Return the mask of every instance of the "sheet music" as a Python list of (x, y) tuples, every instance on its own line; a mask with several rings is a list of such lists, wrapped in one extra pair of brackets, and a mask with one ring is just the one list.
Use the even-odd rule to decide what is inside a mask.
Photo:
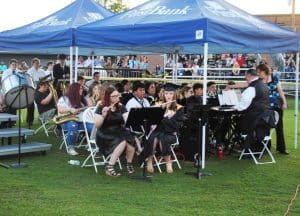
[(222, 98), (220, 102), (223, 102), (219, 104), (223, 105), (237, 105), (239, 102), (239, 100), (237, 95), (235, 91), (233, 90), (223, 90), (222, 93), (221, 99)]

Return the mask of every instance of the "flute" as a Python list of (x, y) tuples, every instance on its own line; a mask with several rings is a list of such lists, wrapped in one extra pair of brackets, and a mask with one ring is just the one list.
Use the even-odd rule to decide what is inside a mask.
[(161, 104), (157, 104), (152, 107), (164, 107), (169, 104), (177, 101), (175, 100), (171, 100), (173, 101), (166, 102)]

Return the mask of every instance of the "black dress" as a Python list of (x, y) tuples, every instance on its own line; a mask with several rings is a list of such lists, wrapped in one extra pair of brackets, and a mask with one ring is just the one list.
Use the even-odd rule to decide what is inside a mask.
[(178, 133), (179, 129), (183, 122), (184, 118), (184, 108), (182, 107), (181, 106), (171, 118), (165, 117), (163, 118), (161, 122), (157, 127), (152, 133), (149, 138), (147, 153), (148, 156), (153, 155), (154, 151), (153, 146), (155, 137), (156, 138), (157, 138), (161, 141), (162, 145), (162, 147), (161, 152), (162, 156), (166, 156), (171, 155), (171, 144), (174, 144), (176, 141), (176, 135), (174, 134)]
[[(126, 141), (131, 144), (134, 145), (134, 138), (130, 133), (124, 126), (124, 122), (122, 114), (126, 113), (127, 112), (126, 108), (122, 105), (119, 110), (117, 110), (107, 115), (101, 127), (102, 128), (98, 128), (96, 136), (96, 142), (99, 147), (101, 152), (106, 156), (107, 156), (112, 153), (117, 146), (123, 141)], [(95, 113), (98, 114), (102, 114), (102, 106), (99, 106), (96, 111)]]

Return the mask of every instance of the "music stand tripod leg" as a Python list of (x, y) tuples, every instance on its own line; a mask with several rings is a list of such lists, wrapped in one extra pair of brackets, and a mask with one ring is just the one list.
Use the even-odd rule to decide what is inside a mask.
[[(197, 165), (197, 171), (195, 172), (187, 172), (184, 174), (189, 175), (195, 176), (199, 181), (204, 176), (209, 176), (213, 175), (211, 173), (207, 173), (201, 172), (202, 160), (200, 159), (202, 159), (201, 155), (202, 151), (205, 151), (204, 145), (202, 141), (201, 142), (202, 130), (200, 130), (204, 127), (206, 127), (207, 130), (206, 124), (205, 122), (203, 126), (201, 118), (199, 118), (199, 134), (198, 150)], [(205, 139), (207, 140), (206, 134), (208, 133), (205, 134)]]
[[(146, 150), (145, 146), (144, 147), (144, 149), (141, 155), (143, 160), (142, 159), (144, 166), (143, 164), (143, 169), (142, 176), (132, 176), (129, 178), (133, 179), (142, 180), (150, 182), (152, 182), (152, 176), (147, 175), (146, 168), (146, 157), (145, 148)], [(147, 120), (144, 120), (144, 124), (145, 134), (144, 139), (143, 137), (144, 145), (146, 144), (144, 143), (147, 143), (146, 137), (147, 133), (148, 129), (147, 131), (148, 125)]]
[(18, 147), (18, 163), (14, 163), (10, 166), (13, 168), (23, 168), (27, 166), (27, 164), (25, 163), (21, 163), (21, 138), (22, 140), (21, 133), (21, 107), (20, 109), (21, 103), (21, 98), (20, 96), (21, 92), (24, 88), (24, 86), (21, 86), (21, 79), (19, 76), (19, 90), (18, 94), (19, 98), (19, 117), (18, 134), (19, 132), (18, 136), (19, 140)]

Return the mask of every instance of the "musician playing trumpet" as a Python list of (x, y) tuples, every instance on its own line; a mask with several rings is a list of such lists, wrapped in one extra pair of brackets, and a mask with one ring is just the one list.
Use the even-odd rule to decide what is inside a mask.
[(176, 143), (177, 139), (176, 135), (177, 135), (179, 128), (183, 121), (184, 115), (184, 111), (183, 107), (176, 102), (176, 85), (168, 83), (164, 86), (163, 95), (163, 105), (166, 109), (164, 116), (161, 122), (151, 134), (150, 134), (148, 147), (150, 147), (147, 152), (148, 156), (147, 165), (147, 171), (151, 173), (155, 172), (154, 171), (153, 164), (153, 156), (155, 152), (157, 146), (158, 146), (163, 157), (166, 163), (166, 169), (167, 173), (173, 173), (171, 158), (171, 144)]
[[(59, 98), (57, 106), (59, 115), (73, 114), (74, 116), (75, 114), (78, 119), (78, 121), (71, 120), (61, 124), (62, 129), (66, 131), (67, 131), (67, 145), (68, 149), (67, 150), (68, 154), (73, 156), (78, 155), (74, 148), (75, 143), (77, 139), (78, 133), (79, 130), (83, 130), (84, 128), (82, 121), (83, 114), (81, 111), (87, 104), (87, 103), (83, 95), (83, 89), (81, 85), (77, 83), (74, 83), (70, 85), (66, 95)], [(92, 123), (87, 123), (87, 128), (89, 133), (92, 131), (93, 125)]]

